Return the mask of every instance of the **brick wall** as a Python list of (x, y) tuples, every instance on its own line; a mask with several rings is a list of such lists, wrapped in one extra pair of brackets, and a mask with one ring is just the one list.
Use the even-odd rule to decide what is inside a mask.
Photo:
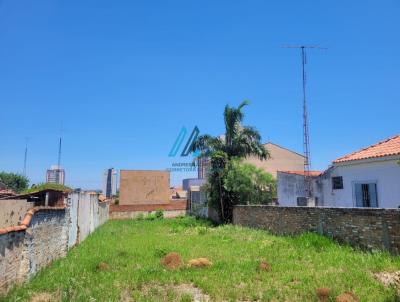
[(395, 254), (400, 254), (400, 210), (394, 209), (346, 208), (302, 207), (262, 206), (255, 205), (253, 206), (235, 206), (233, 213), (233, 223), (239, 225), (264, 229), (269, 231), (274, 234), (285, 235), (297, 235), (306, 232), (316, 232), (331, 237), (340, 242), (365, 249), (370, 250), (387, 250)]
[(158, 204), (136, 205), (110, 205), (110, 219), (131, 219), (139, 217), (140, 214), (145, 216), (149, 214), (154, 213), (158, 210), (162, 210), (165, 218), (172, 218), (180, 216), (185, 216), (187, 211), (187, 199), (182, 201), (171, 201), (165, 204)]

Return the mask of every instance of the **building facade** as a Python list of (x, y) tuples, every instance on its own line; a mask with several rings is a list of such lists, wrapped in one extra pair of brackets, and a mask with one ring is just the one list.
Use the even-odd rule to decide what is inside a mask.
[(117, 191), (117, 171), (113, 168), (109, 168), (111, 169), (108, 169), (104, 172), (103, 177), (102, 194), (108, 198), (112, 198), (111, 197), (116, 195)]
[(47, 170), (46, 175), (46, 182), (49, 183), (54, 183), (64, 185), (65, 183), (65, 170), (61, 168), (62, 167), (57, 165), (53, 165)]
[[(396, 208), (400, 207), (400, 135), (398, 135), (363, 149), (344, 156), (333, 161), (331, 166), (325, 171), (313, 177), (313, 195), (317, 200), (316, 204), (320, 206), (335, 207), (361, 207), (384, 208)], [(280, 205), (294, 206), (299, 205), (297, 201), (305, 192), (300, 188), (304, 182), (304, 176), (298, 175), (292, 179), (288, 178), (288, 172), (283, 171), (278, 173), (278, 201)]]
[[(259, 168), (273, 175), (276, 179), (277, 175), (277, 171), (299, 171), (304, 169), (304, 156), (298, 153), (276, 144), (269, 142), (263, 145), (268, 152), (271, 157), (266, 160), (261, 160), (255, 156), (251, 156), (245, 159), (244, 162), (252, 164)], [(198, 158), (198, 178), (205, 178), (210, 168), (210, 158)]]
[(276, 144), (269, 142), (264, 144), (264, 148), (269, 152), (270, 158), (266, 160), (261, 160), (257, 157), (251, 156), (244, 160), (246, 161), (244, 162), (252, 164), (261, 169), (271, 174), (275, 177), (277, 177), (277, 171), (299, 171), (304, 169), (304, 156), (300, 154)]

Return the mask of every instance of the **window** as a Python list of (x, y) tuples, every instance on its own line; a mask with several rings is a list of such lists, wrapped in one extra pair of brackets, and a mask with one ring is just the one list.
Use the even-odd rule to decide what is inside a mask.
[(377, 188), (377, 184), (372, 182), (373, 183), (356, 183), (354, 186), (356, 202), (356, 206), (359, 207), (374, 207), (374, 208), (378, 207)]
[(305, 197), (297, 197), (297, 206), (307, 206), (307, 198)]
[(343, 180), (342, 176), (337, 176), (339, 177), (332, 177), (332, 189), (343, 189)]

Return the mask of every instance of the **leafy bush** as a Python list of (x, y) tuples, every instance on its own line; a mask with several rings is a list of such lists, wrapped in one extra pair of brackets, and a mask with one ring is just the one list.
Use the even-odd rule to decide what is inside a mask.
[(276, 199), (276, 182), (273, 176), (251, 164), (243, 163), (239, 160), (231, 160), (227, 168), (224, 181), (224, 188), (231, 193), (234, 198), (233, 204), (270, 204), (275, 197)]
[(149, 213), (144, 219), (147, 220), (162, 220), (164, 217), (163, 211), (162, 210), (158, 210), (153, 213)]
[(6, 172), (2, 171), (4, 172), (0, 172), (0, 183), (2, 183), (7, 187), (5, 188), (10, 189), (18, 193), (22, 192), (28, 188), (29, 181), (27, 177), (19, 174)]

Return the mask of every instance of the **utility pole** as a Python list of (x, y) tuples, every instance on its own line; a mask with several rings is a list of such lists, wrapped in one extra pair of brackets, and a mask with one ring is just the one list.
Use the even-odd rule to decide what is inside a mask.
[(305, 66), (307, 63), (306, 49), (327, 49), (317, 46), (319, 45), (299, 45), (297, 46), (282, 46), (285, 48), (296, 48), (301, 50), (302, 66), (302, 78), (303, 100), (303, 141), (304, 163), (304, 174), (306, 186), (306, 198), (313, 198), (312, 178), (311, 173), (311, 166), (310, 145), (309, 132), (308, 111), (307, 102), (306, 89), (307, 79)]

